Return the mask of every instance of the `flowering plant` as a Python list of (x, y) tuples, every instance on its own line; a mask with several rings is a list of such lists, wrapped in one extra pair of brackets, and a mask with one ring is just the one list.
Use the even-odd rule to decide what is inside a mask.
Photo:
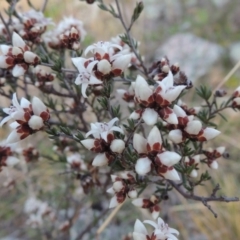
[[(82, 22), (72, 17), (65, 17), (53, 30), (47, 31), (54, 23), (40, 11), (33, 10), (19, 14), (15, 10), (14, 1), (9, 0), (9, 10), (6, 19), (1, 15), (1, 43), (0, 68), (1, 79), (0, 96), (11, 100), (10, 106), (2, 102), (2, 117), (1, 126), (5, 129), (7, 124), (12, 129), (0, 147), (0, 170), (7, 173), (5, 186), (11, 188), (18, 185), (12, 168), (24, 174), (28, 191), (28, 197), (25, 202), (24, 211), (27, 217), (26, 225), (43, 230), (52, 237), (57, 239), (59, 232), (65, 237), (70, 235), (82, 214), (80, 210), (88, 206), (91, 201), (89, 197), (99, 195), (94, 202), (102, 211), (100, 215), (79, 231), (74, 239), (80, 239), (94, 230), (98, 236), (123, 205), (130, 201), (133, 208), (147, 209), (154, 220), (143, 221), (155, 228), (150, 234), (141, 221), (137, 218), (132, 235), (133, 239), (160, 240), (176, 240), (180, 232), (170, 227), (160, 218), (162, 205), (175, 190), (185, 198), (201, 202), (216, 216), (218, 215), (208, 202), (215, 201), (229, 202), (238, 201), (238, 197), (227, 197), (218, 195), (219, 185), (215, 186), (209, 196), (198, 196), (195, 189), (211, 179), (211, 173), (218, 168), (218, 157), (228, 157), (224, 146), (209, 149), (205, 146), (221, 133), (213, 119), (218, 115), (222, 116), (221, 112), (228, 108), (236, 110), (240, 108), (240, 86), (226, 100), (220, 101), (227, 94), (219, 88), (213, 91), (205, 86), (197, 87), (196, 92), (203, 102), (200, 106), (193, 107), (181, 100), (186, 93), (194, 91), (194, 86), (177, 64), (171, 64), (167, 57), (163, 57), (154, 62), (147, 63), (140, 54), (141, 50), (138, 42), (131, 36), (131, 29), (143, 10), (143, 2), (137, 2), (129, 25), (127, 25), (118, 0), (112, 5), (108, 5), (102, 0), (97, 0), (99, 8), (110, 13), (121, 22), (125, 32), (108, 41), (100, 41), (87, 46), (83, 44), (86, 33)], [(49, 203), (41, 200), (37, 197), (40, 192), (31, 175), (31, 171), (40, 159), (44, 162), (61, 163), (61, 174), (66, 175), (65, 190), (66, 206), (61, 205), (57, 207), (54, 201)], [(44, 136), (44, 143), (49, 138), (53, 144), (53, 151), (37, 149), (39, 135)], [(92, 227), (100, 222), (108, 212), (108, 208), (115, 208), (102, 224), (96, 232)], [(27, 139), (33, 139), (32, 135), (36, 137), (31, 146), (26, 144)], [(82, 196), (76, 198), (72, 192), (73, 188)], [(68, 62), (67, 54), (71, 55), (71, 63)], [(80, 187), (74, 186), (74, 182), (80, 182)], [(119, 82), (129, 86), (126, 90)], [(58, 209), (65, 209), (64, 214)], [(87, 3), (95, 2), (86, 0)]]

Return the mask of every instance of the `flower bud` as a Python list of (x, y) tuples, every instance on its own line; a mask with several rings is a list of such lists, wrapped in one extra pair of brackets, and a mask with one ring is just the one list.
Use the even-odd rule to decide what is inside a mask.
[(41, 117), (34, 115), (33, 115), (28, 122), (29, 127), (34, 130), (38, 130), (43, 127), (44, 123), (43, 125), (43, 119)]
[(123, 140), (119, 139), (114, 139), (111, 143), (110, 148), (112, 152), (121, 153), (122, 153), (125, 148), (125, 142)]
[(135, 167), (136, 172), (140, 175), (144, 176), (145, 175), (149, 172), (150, 172), (151, 168), (151, 166), (152, 162), (148, 159), (150, 158), (144, 157), (146, 158), (141, 158), (137, 160)]

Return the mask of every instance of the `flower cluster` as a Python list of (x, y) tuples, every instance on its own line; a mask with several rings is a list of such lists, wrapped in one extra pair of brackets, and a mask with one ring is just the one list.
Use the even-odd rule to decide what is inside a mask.
[[(159, 217), (156, 224), (155, 222), (150, 220), (146, 220), (142, 223), (141, 221), (137, 219), (134, 226), (133, 239), (136, 240), (178, 240), (176, 236), (174, 235), (179, 235), (179, 232), (175, 229), (171, 228), (160, 218)], [(154, 227), (154, 231), (153, 232), (149, 234), (146, 228), (143, 223), (146, 223)]]
[(13, 46), (4, 45), (0, 45), (1, 50), (3, 55), (0, 56), (0, 68), (7, 69), (9, 70), (12, 69), (12, 74), (14, 77), (18, 77), (24, 75), (24, 74), (28, 69), (30, 65), (34, 65), (35, 66), (39, 64), (40, 63), (40, 59), (36, 54), (32, 52), (23, 40), (18, 34), (14, 32), (12, 36), (12, 42)]
[(174, 180), (180, 180), (177, 172), (174, 168), (174, 165), (180, 161), (181, 156), (175, 152), (165, 151), (162, 145), (162, 140), (160, 132), (158, 128), (155, 125), (150, 132), (147, 139), (146, 139), (139, 134), (135, 133), (133, 139), (133, 146), (135, 150), (136, 150), (140, 157), (137, 161), (135, 167), (136, 172), (140, 175), (145, 175), (151, 171), (152, 165), (158, 175), (162, 176), (167, 179)]
[(83, 27), (83, 23), (79, 20), (72, 17), (67, 17), (69, 18), (64, 18), (57, 26), (54, 30), (47, 33), (44, 38), (45, 41), (49, 46), (50, 47), (54, 49), (61, 49), (65, 48), (69, 49), (78, 50), (80, 47), (80, 42), (83, 41), (86, 34), (86, 32)]
[(19, 161), (19, 159), (14, 156), (13, 146), (9, 144), (0, 143), (0, 172), (2, 171), (2, 167), (12, 167), (18, 163)]
[(157, 123), (159, 115), (163, 121), (165, 121), (170, 124), (178, 124), (177, 116), (170, 107), (173, 101), (175, 101), (186, 86), (185, 85), (173, 86), (173, 76), (170, 70), (168, 74), (162, 81), (157, 82), (158, 84), (154, 90), (153, 86), (150, 86), (144, 78), (139, 75), (136, 80), (134, 87), (134, 98), (135, 102), (139, 104), (141, 108), (133, 112), (129, 117), (133, 119), (138, 119), (141, 117), (147, 125), (153, 125)]
[(44, 202), (34, 197), (31, 197), (26, 200), (24, 208), (24, 212), (28, 215), (28, 220), (27, 218), (26, 224), (34, 228), (40, 227), (43, 223), (43, 218), (47, 216), (48, 216), (53, 219), (54, 217), (54, 212), (52, 208), (50, 207), (49, 206), (47, 202)]
[(32, 103), (25, 98), (21, 98), (20, 105), (17, 99), (16, 93), (13, 94), (12, 105), (8, 108), (3, 108), (4, 112), (10, 116), (5, 117), (1, 122), (1, 126), (10, 120), (14, 120), (15, 121), (9, 125), (13, 129), (7, 139), (7, 143), (14, 143), (19, 141), (38, 131), (43, 129), (45, 123), (49, 120), (50, 116), (49, 111), (42, 101), (38, 97), (33, 97)]
[(137, 197), (137, 192), (134, 186), (136, 183), (135, 177), (130, 173), (128, 172), (121, 172), (123, 173), (119, 173), (119, 176), (115, 175), (111, 175), (112, 183), (113, 181), (113, 186), (107, 190), (107, 192), (114, 195), (111, 200), (109, 206), (109, 208), (113, 208), (120, 204), (124, 202), (127, 196), (132, 199)]
[(87, 137), (91, 135), (95, 138), (93, 139), (86, 139), (81, 141), (84, 147), (96, 153), (98, 153), (95, 157), (92, 163), (93, 166), (103, 166), (110, 163), (115, 157), (113, 157), (117, 154), (121, 154), (125, 147), (125, 143), (123, 140), (119, 139), (115, 139), (113, 132), (114, 131), (124, 134), (123, 130), (119, 127), (113, 125), (117, 120), (118, 122), (118, 118), (113, 118), (110, 122), (106, 123), (101, 123), (99, 122), (95, 123), (91, 123), (91, 130), (86, 134), (86, 138)]
[[(121, 46), (108, 42), (98, 42), (98, 43), (88, 46), (85, 51), (86, 56), (89, 52), (92, 52), (94, 56), (90, 58), (86, 59), (81, 57), (77, 58), (72, 58), (73, 64), (78, 68), (79, 74), (76, 79), (75, 84), (82, 85), (82, 96), (87, 97), (85, 92), (88, 85), (99, 85), (103, 84), (103, 80), (110, 79), (113, 77), (120, 76), (123, 72), (128, 66), (130, 62), (131, 58), (131, 54), (127, 54), (123, 51)], [(118, 53), (113, 52), (115, 47), (120, 50)]]
[(178, 105), (174, 105), (173, 111), (175, 115), (177, 118), (177, 124), (168, 124), (167, 127), (170, 130), (169, 135), (169, 139), (175, 143), (177, 144), (181, 143), (187, 139), (196, 140), (201, 142), (209, 140), (216, 137), (221, 132), (217, 130), (212, 128), (207, 127), (203, 127), (201, 121), (199, 120), (194, 119), (193, 115), (188, 116), (184, 110), (180, 107)]
[(52, 85), (53, 83), (54, 78), (55, 80), (55, 74), (50, 72), (49, 68), (42, 66), (39, 65), (35, 67), (34, 71), (36, 75), (37, 79), (36, 83), (35, 81), (35, 86), (39, 87), (40, 88), (47, 85)]
[(18, 32), (19, 34), (23, 39), (32, 43), (38, 43), (42, 41), (41, 39), (41, 35), (46, 31), (48, 25), (49, 25), (53, 24), (50, 18), (45, 18), (42, 12), (31, 9), (27, 12), (21, 14), (22, 22), (21, 24), (18, 24)]
[(146, 198), (136, 198), (136, 199), (132, 201), (132, 204), (136, 206), (144, 209), (148, 209), (150, 212), (153, 218), (153, 219), (157, 219), (159, 215), (160, 211), (159, 202), (159, 198), (157, 196), (153, 195), (148, 199)]

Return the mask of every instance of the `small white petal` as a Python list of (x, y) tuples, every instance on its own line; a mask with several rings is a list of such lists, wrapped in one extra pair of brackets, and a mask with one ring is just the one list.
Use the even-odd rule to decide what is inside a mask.
[(148, 234), (146, 227), (144, 225), (141, 221), (137, 219), (134, 226), (134, 232), (140, 233), (146, 235)]
[(180, 155), (174, 152), (166, 151), (164, 152), (157, 155), (157, 156), (160, 160), (163, 165), (170, 167), (174, 165), (180, 161), (181, 157)]
[(31, 103), (25, 98), (21, 98), (20, 104), (21, 108), (29, 108), (29, 107)]
[(41, 113), (47, 110), (47, 108), (43, 102), (38, 98), (37, 97), (33, 97), (32, 102), (32, 106), (34, 114), (40, 116)]
[(113, 188), (115, 192), (120, 192), (124, 186), (122, 182), (123, 181), (115, 181), (113, 184)]
[(134, 205), (138, 207), (142, 207), (143, 205), (143, 198), (138, 198), (132, 201), (133, 206)]
[(153, 211), (151, 214), (153, 218), (153, 219), (157, 219), (159, 215), (160, 212), (158, 211)]
[(170, 134), (168, 135), (170, 140), (175, 143), (178, 144), (182, 142), (183, 140), (182, 131), (178, 129), (174, 129), (176, 130), (172, 130), (168, 133)]
[(196, 169), (193, 169), (190, 174), (190, 175), (192, 178), (196, 178), (198, 175), (198, 173)]
[(109, 188), (106, 192), (110, 194), (115, 194), (115, 192), (112, 187), (110, 188)]
[(180, 178), (176, 170), (174, 169), (170, 170), (166, 171), (168, 172), (162, 174), (165, 178), (171, 180), (175, 181), (179, 181), (180, 179)]
[(206, 139), (207, 140), (213, 139), (214, 138), (220, 134), (221, 132), (215, 129), (207, 127), (207, 128), (204, 129), (204, 131), (203, 135)]
[(138, 120), (140, 118), (140, 114), (137, 112), (135, 111), (131, 113), (129, 117), (131, 119)]
[(172, 113), (170, 113), (168, 117), (164, 119), (167, 123), (174, 124), (178, 124), (178, 120), (176, 115), (173, 111)]
[(85, 148), (88, 148), (86, 149), (91, 150), (94, 146), (94, 144), (95, 140), (93, 139), (84, 139), (86, 140), (82, 140), (81, 142)]
[(39, 57), (34, 53), (30, 51), (25, 51), (24, 54), (24, 58), (25, 62), (29, 63), (30, 64), (36, 63), (35, 62), (36, 60), (40, 61)]
[(12, 70), (12, 74), (14, 77), (18, 77), (24, 75), (24, 74), (26, 71), (21, 65), (17, 64), (17, 66), (16, 64)]
[(188, 122), (186, 127), (185, 130), (188, 133), (193, 135), (197, 135), (201, 130), (202, 128), (202, 124), (201, 122), (197, 120), (193, 120), (193, 121)]
[(6, 161), (6, 165), (12, 167), (18, 163), (19, 161), (19, 159), (15, 157), (11, 156), (9, 156)]
[(133, 137), (133, 146), (135, 150), (139, 153), (147, 153), (147, 141), (144, 137), (139, 134), (135, 133)]
[(110, 148), (112, 152), (121, 153), (122, 153), (125, 148), (125, 142), (123, 140), (119, 139), (114, 139), (111, 143)]
[(158, 118), (158, 114), (154, 109), (146, 108), (143, 113), (142, 116), (142, 117), (144, 121), (147, 125), (152, 125), (156, 124)]
[(173, 110), (175, 114), (179, 117), (183, 117), (187, 116), (185, 111), (180, 107), (178, 105), (174, 105)]
[(133, 240), (147, 240), (147, 236), (144, 234), (136, 232), (133, 232)]
[(135, 170), (138, 174), (142, 176), (147, 174), (147, 173), (151, 171), (151, 162), (152, 164), (151, 160), (148, 159), (150, 158), (144, 157), (146, 158), (141, 158), (137, 160), (135, 167)]
[(131, 60), (131, 54), (126, 54), (128, 55), (123, 55), (117, 58), (115, 58), (117, 59), (113, 61), (112, 66), (112, 70), (117, 69), (121, 69), (123, 71), (127, 68)]
[(217, 161), (213, 161), (210, 165), (211, 168), (214, 169), (218, 169), (218, 162)]
[(12, 42), (13, 46), (22, 48), (23, 50), (26, 46), (26, 44), (22, 38), (15, 32), (13, 32), (12, 38)]
[(128, 197), (134, 199), (132, 198), (136, 198), (138, 194), (136, 190), (134, 189), (130, 190), (128, 193)]
[(105, 74), (109, 74), (111, 71), (111, 64), (106, 59), (102, 59), (104, 60), (99, 61), (97, 65), (98, 71), (99, 71), (105, 75)]
[(11, 132), (8, 137), (6, 141), (8, 143), (15, 143), (21, 140), (20, 138), (20, 134), (16, 132), (18, 131), (15, 130)]
[(162, 140), (161, 135), (159, 130), (155, 125), (150, 132), (147, 139), (147, 143), (152, 147), (155, 143), (160, 143), (162, 146)]
[(0, 45), (0, 48), (3, 55), (6, 55), (8, 52), (10, 48), (13, 48), (11, 46), (5, 45)]
[(108, 160), (105, 154), (106, 153), (99, 153), (101, 154), (97, 154), (94, 159), (92, 163), (93, 166), (97, 166), (100, 167), (105, 165), (108, 164)]
[(9, 67), (11, 65), (7, 64), (6, 60), (8, 58), (4, 56), (3, 56), (0, 56), (0, 68), (1, 68), (5, 69)]
[(43, 119), (41, 117), (34, 115), (33, 115), (28, 122), (29, 127), (34, 130), (38, 130), (43, 127), (44, 123), (43, 124)]
[(109, 208), (113, 208), (117, 206), (118, 205), (120, 204), (118, 203), (116, 195), (114, 195), (111, 199), (110, 201)]
[[(87, 83), (82, 83), (81, 90), (82, 95), (85, 99), (86, 97), (87, 99), (86, 90), (89, 84)], [(75, 83), (76, 83), (76, 82), (75, 81)]]
[(223, 146), (216, 148), (216, 151), (222, 155), (225, 151), (226, 148)]

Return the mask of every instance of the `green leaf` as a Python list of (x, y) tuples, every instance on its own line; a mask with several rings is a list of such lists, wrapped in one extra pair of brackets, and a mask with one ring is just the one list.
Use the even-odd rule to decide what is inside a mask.
[(212, 91), (208, 88), (205, 86), (200, 86), (200, 87), (196, 89), (196, 93), (202, 98), (207, 101), (211, 96), (212, 95)]
[(132, 23), (136, 21), (139, 17), (144, 8), (143, 2), (138, 2), (140, 3), (136, 3), (136, 6), (133, 13), (131, 20)]

